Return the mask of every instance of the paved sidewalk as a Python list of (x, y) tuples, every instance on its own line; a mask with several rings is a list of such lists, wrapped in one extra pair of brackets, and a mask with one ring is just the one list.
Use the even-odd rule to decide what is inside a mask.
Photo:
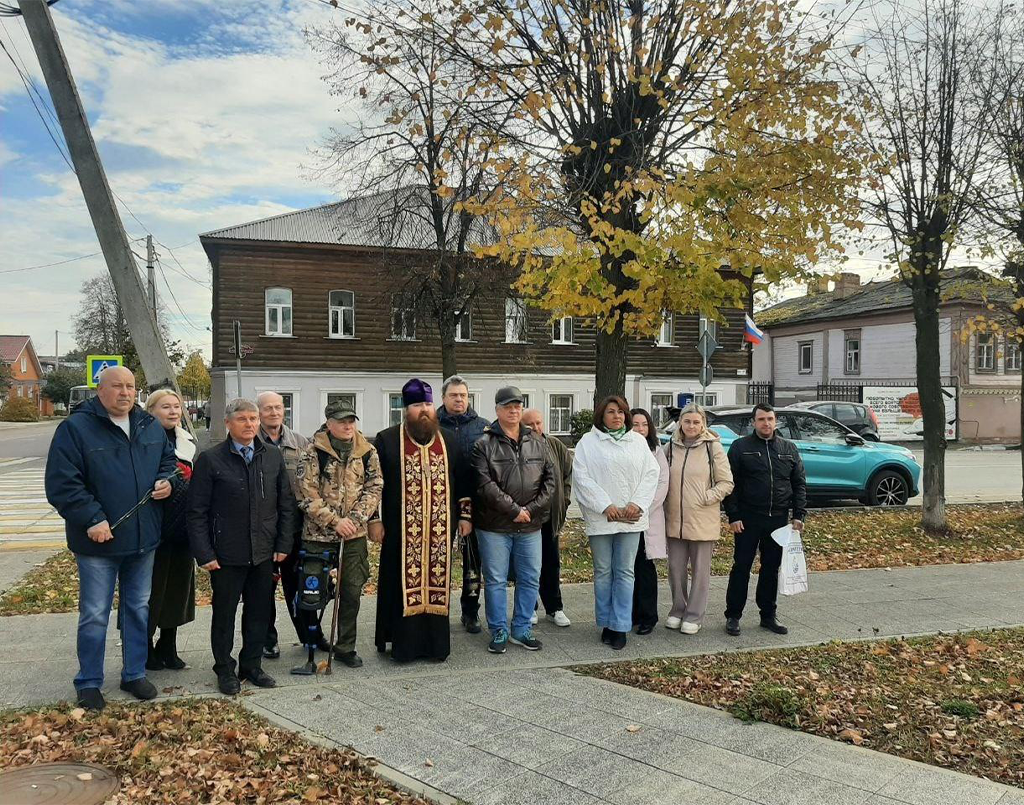
[[(278, 680), (279, 688), (241, 697), (239, 701), (286, 724), (373, 755), (422, 783), (480, 805), (611, 802), (791, 805), (933, 805), (945, 801), (966, 805), (1024, 805), (1024, 792), (767, 725), (746, 726), (724, 714), (657, 695), (575, 675), (558, 667), (579, 663), (679, 655), (1024, 624), (1024, 562), (812, 573), (809, 593), (780, 602), (780, 618), (793, 629), (787, 637), (773, 635), (756, 627), (756, 613), (748, 613), (740, 639), (725, 636), (718, 612), (711, 612), (705, 630), (692, 638), (660, 627), (648, 637), (632, 636), (626, 650), (614, 653), (600, 644), (593, 621), (591, 585), (565, 585), (562, 593), (574, 626), (562, 630), (541, 620), (542, 652), (527, 652), (511, 645), (506, 656), (486, 653), (487, 635), (468, 636), (453, 617), (453, 654), (446, 663), (394, 664), (372, 649), (375, 598), (363, 598), (358, 647), (367, 664), (356, 672), (337, 665), (334, 676), (309, 679), (286, 673), (304, 654), (298, 647), (286, 648), (281, 659), (263, 664)], [(69, 697), (74, 669), (75, 614), (0, 618), (0, 645), (19, 649), (0, 653), (0, 707), (48, 702)], [(151, 673), (151, 678), (166, 695), (214, 693), (208, 642), (210, 609), (202, 608), (195, 624), (182, 630), (181, 653), (192, 669)], [(110, 699), (125, 697), (116, 687), (121, 655), (113, 629), (108, 637), (107, 692)], [(715, 578), (712, 585), (712, 609), (721, 606), (726, 579)]]

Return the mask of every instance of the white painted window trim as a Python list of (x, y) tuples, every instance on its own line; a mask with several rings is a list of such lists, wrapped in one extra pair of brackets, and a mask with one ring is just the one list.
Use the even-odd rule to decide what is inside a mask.
[[(575, 344), (574, 337), (574, 321), (572, 316), (565, 316), (557, 319), (552, 322), (552, 344), (561, 345), (571, 345)], [(565, 339), (566, 322), (568, 322), (569, 338)], [(558, 337), (555, 337), (554, 331), (556, 327), (558, 331)]]
[(321, 412), (326, 408), (328, 401), (328, 395), (333, 394), (349, 394), (355, 396), (355, 410), (361, 421), (365, 414), (365, 410), (363, 400), (364, 388), (343, 387), (319, 388), (319, 399)]
[[(466, 310), (460, 315), (456, 315), (455, 330), (455, 341), (458, 343), (473, 343), (473, 319), (471, 310)], [(465, 338), (462, 332), (462, 317), (465, 317), (469, 325), (469, 336)]]
[[(347, 289), (333, 289), (328, 292), (328, 337), (333, 339), (344, 340), (351, 340), (356, 338), (356, 296), (355, 292)], [(352, 303), (351, 307), (344, 305), (335, 305), (331, 304), (331, 295), (335, 293), (348, 293), (352, 295)], [(344, 311), (351, 310), (352, 326), (352, 332), (349, 334), (344, 334)], [(337, 333), (333, 332), (333, 313), (338, 312), (338, 319), (341, 332)]]
[[(674, 338), (674, 328), (675, 322), (673, 313), (669, 311), (663, 311), (662, 323), (655, 341), (655, 346), (663, 348), (668, 348), (675, 347)], [(668, 341), (664, 339), (666, 328), (667, 326), (669, 336)]]
[[(290, 426), (295, 432), (303, 434), (300, 412), (301, 392), (299, 388), (290, 388), (274, 386), (256, 386), (254, 392), (253, 401), (254, 403), (260, 394), (266, 391), (271, 391), (282, 395), (287, 394), (292, 396), (292, 423)], [(231, 399), (231, 395), (228, 395), (227, 399)]]
[[(505, 343), (518, 344), (524, 344), (529, 342), (529, 321), (525, 301), (517, 297), (505, 297)], [(513, 328), (515, 321), (521, 321), (521, 338), (513, 338), (514, 333)]]
[[(569, 435), (571, 432), (571, 418), (579, 409), (577, 395), (571, 392), (563, 392), (553, 391), (546, 394), (546, 407), (545, 418), (548, 428), (549, 435)], [(569, 428), (564, 430), (556, 430), (554, 426), (552, 398), (556, 396), (563, 397), (568, 397), (571, 401), (569, 412)]]
[[(292, 289), (280, 286), (266, 287), (264, 292), (265, 306), (265, 335), (269, 337), (293, 337), (294, 327), (294, 311), (293, 302), (294, 298)], [(268, 297), (269, 291), (287, 291), (289, 295), (289, 300), (288, 304), (280, 303), (269, 304)], [(272, 309), (277, 311), (278, 324), (280, 331), (272, 332), (270, 326), (270, 313)], [(290, 328), (288, 332), (284, 332), (284, 312), (286, 308), (289, 312)]]

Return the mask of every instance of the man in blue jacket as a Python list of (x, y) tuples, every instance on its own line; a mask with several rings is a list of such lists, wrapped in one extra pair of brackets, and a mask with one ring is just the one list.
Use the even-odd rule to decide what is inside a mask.
[[(472, 458), (473, 445), (483, 434), (489, 423), (486, 419), (480, 417), (470, 405), (468, 385), (465, 379), (458, 375), (453, 375), (445, 380), (442, 387), (442, 405), (437, 411), (438, 420), (441, 426), (453, 433), (459, 446), (460, 460), (463, 466), (469, 466)], [(482, 574), (480, 554), (476, 532), (472, 531), (461, 540), (463, 577), (461, 600), (461, 621), (468, 633), (475, 634), (481, 631), (479, 616), (479, 600)]]
[(49, 450), (45, 475), (46, 497), (65, 521), (67, 545), (76, 557), (80, 582), (77, 648), (79, 671), (74, 680), (79, 706), (100, 711), (106, 704), (101, 692), (104, 675), (105, 641), (116, 581), (120, 577), (120, 606), (122, 614), (123, 664), (120, 687), (140, 699), (153, 699), (158, 692), (146, 678), (148, 635), (148, 602), (150, 597), (154, 551), (160, 541), (162, 510), (149, 502), (121, 523), (117, 522), (151, 491), (154, 501), (168, 497), (172, 490), (170, 479), (176, 468), (175, 452), (159, 422), (137, 405), (133, 372), (123, 367), (111, 367), (101, 373), (96, 396), (83, 404), (57, 428)]

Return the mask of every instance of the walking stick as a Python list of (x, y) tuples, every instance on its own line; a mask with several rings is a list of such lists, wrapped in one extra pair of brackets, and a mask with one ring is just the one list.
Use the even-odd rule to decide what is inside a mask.
[[(119, 526), (137, 512), (152, 499), (153, 491), (152, 489), (146, 493), (142, 499), (112, 525), (110, 527), (111, 531)], [(158, 480), (166, 480), (169, 482), (173, 479), (182, 475), (181, 468), (176, 468), (167, 478)]]
[(335, 651), (336, 629), (337, 621), (340, 605), (340, 588), (342, 580), (342, 569), (343, 559), (344, 537), (339, 542), (338, 562), (337, 567), (337, 577), (335, 585), (335, 598), (331, 623), (330, 630), (329, 652), (325, 672), (326, 675), (332, 675), (332, 665)]

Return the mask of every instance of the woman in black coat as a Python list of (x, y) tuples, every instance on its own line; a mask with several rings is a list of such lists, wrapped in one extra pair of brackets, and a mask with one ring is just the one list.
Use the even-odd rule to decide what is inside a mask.
[[(160, 389), (150, 394), (146, 401), (146, 409), (161, 425), (175, 451), (180, 480), (169, 497), (160, 503), (163, 507), (162, 538), (155, 555), (149, 610), (150, 649), (146, 667), (151, 670), (167, 669), (182, 670), (187, 665), (176, 653), (176, 629), (195, 620), (195, 563), (189, 545), (186, 523), (186, 497), (197, 448), (193, 438), (181, 425), (184, 405), (172, 389)], [(152, 640), (159, 627), (160, 635), (155, 645)]]

